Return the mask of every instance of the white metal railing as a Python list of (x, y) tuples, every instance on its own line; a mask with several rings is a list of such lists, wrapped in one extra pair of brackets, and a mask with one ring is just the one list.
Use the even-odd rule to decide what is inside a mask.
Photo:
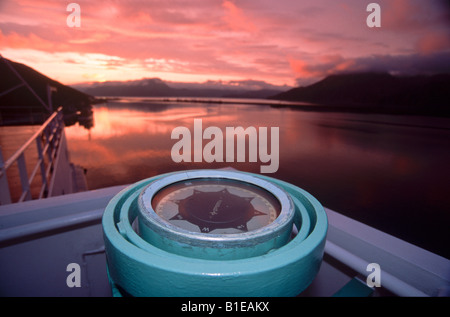
[[(5, 162), (0, 148), (0, 205), (9, 204), (13, 202), (11, 196), (7, 174), (7, 170), (16, 162), (18, 167), (21, 186), (21, 194), (18, 202), (32, 199), (31, 184), (40, 171), (42, 183), (39, 193), (38, 199), (47, 197), (50, 187), (49, 180), (54, 168), (54, 164), (61, 141), (61, 137), (64, 129), (62, 106), (57, 111), (53, 113), (24, 145), (18, 150)], [(36, 143), (38, 157), (30, 175), (28, 175), (25, 157), (25, 151), (30, 147), (32, 143)]]

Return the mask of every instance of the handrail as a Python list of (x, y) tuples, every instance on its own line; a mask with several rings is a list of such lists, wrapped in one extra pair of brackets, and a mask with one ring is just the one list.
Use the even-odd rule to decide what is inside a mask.
[(32, 142), (40, 136), (40, 135), (55, 118), (58, 114), (61, 109), (62, 111), (62, 107), (60, 107), (57, 111), (52, 114), (42, 125), (27, 142), (8, 159), (5, 163), (4, 170), (8, 169), (18, 158), (28, 147)]
[[(39, 194), (39, 198), (47, 197), (49, 186), (48, 178), (52, 171), (64, 126), (62, 115), (62, 107), (59, 107), (57, 111), (53, 113), (29, 139), (4, 163), (0, 150), (0, 205), (12, 203), (6, 171), (17, 161), (22, 191), (19, 202), (32, 199), (31, 190), (31, 185), (39, 170), (41, 175), (42, 182), (42, 186)], [(38, 155), (38, 159), (29, 178), (28, 175), (25, 160), (25, 150), (34, 142), (36, 142)], [(45, 164), (45, 157), (46, 155), (49, 163)]]

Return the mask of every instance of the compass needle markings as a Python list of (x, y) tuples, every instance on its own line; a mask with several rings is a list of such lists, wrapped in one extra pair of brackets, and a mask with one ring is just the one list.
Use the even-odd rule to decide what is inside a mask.
[(191, 181), (182, 183), (167, 193), (159, 200), (155, 209), (160, 216), (176, 225), (189, 230), (197, 228), (198, 232), (207, 233), (215, 232), (224, 234), (242, 232), (246, 232), (250, 230), (255, 230), (269, 224), (274, 221), (278, 214), (277, 207), (266, 199), (270, 199), (263, 189), (245, 186), (226, 184), (219, 184), (217, 179), (211, 182), (203, 180)]

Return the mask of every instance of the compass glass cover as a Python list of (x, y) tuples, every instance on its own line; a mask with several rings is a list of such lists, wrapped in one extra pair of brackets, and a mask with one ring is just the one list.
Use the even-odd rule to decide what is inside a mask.
[(277, 198), (266, 190), (258, 186), (245, 182), (219, 178), (206, 178), (204, 179), (193, 179), (177, 182), (167, 186), (158, 191), (154, 196), (151, 203), (154, 211), (163, 219), (176, 226), (189, 231), (195, 232), (219, 234), (233, 234), (256, 230), (273, 222), (280, 214), (281, 206)]

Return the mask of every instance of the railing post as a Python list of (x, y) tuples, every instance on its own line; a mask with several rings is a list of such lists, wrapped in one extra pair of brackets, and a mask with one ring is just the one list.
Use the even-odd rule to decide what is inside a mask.
[(28, 179), (28, 175), (26, 167), (24, 152), (22, 152), (18, 158), (17, 161), (20, 177), (22, 189), (22, 195), (20, 199), (20, 201), (27, 200), (31, 200), (31, 194), (30, 187)]
[(46, 148), (46, 153), (48, 157), (48, 158), (50, 162), (51, 157), (49, 153), (49, 146), (50, 148), (49, 139), (49, 131), (48, 124), (43, 131), (43, 132), (45, 136), (45, 138), (44, 149), (46, 146), (47, 150)]
[(42, 182), (42, 187), (40, 193), (39, 198), (46, 196), (46, 192), (48, 191), (48, 181), (47, 181), (45, 165), (43, 151), (42, 146), (41, 139), (39, 136), (36, 140), (38, 154), (38, 158), (40, 162), (39, 164), (40, 166), (40, 170)]
[(10, 204), (12, 202), (9, 187), (8, 180), (7, 178), (5, 164), (2, 153), (1, 148), (0, 149), (0, 205)]

